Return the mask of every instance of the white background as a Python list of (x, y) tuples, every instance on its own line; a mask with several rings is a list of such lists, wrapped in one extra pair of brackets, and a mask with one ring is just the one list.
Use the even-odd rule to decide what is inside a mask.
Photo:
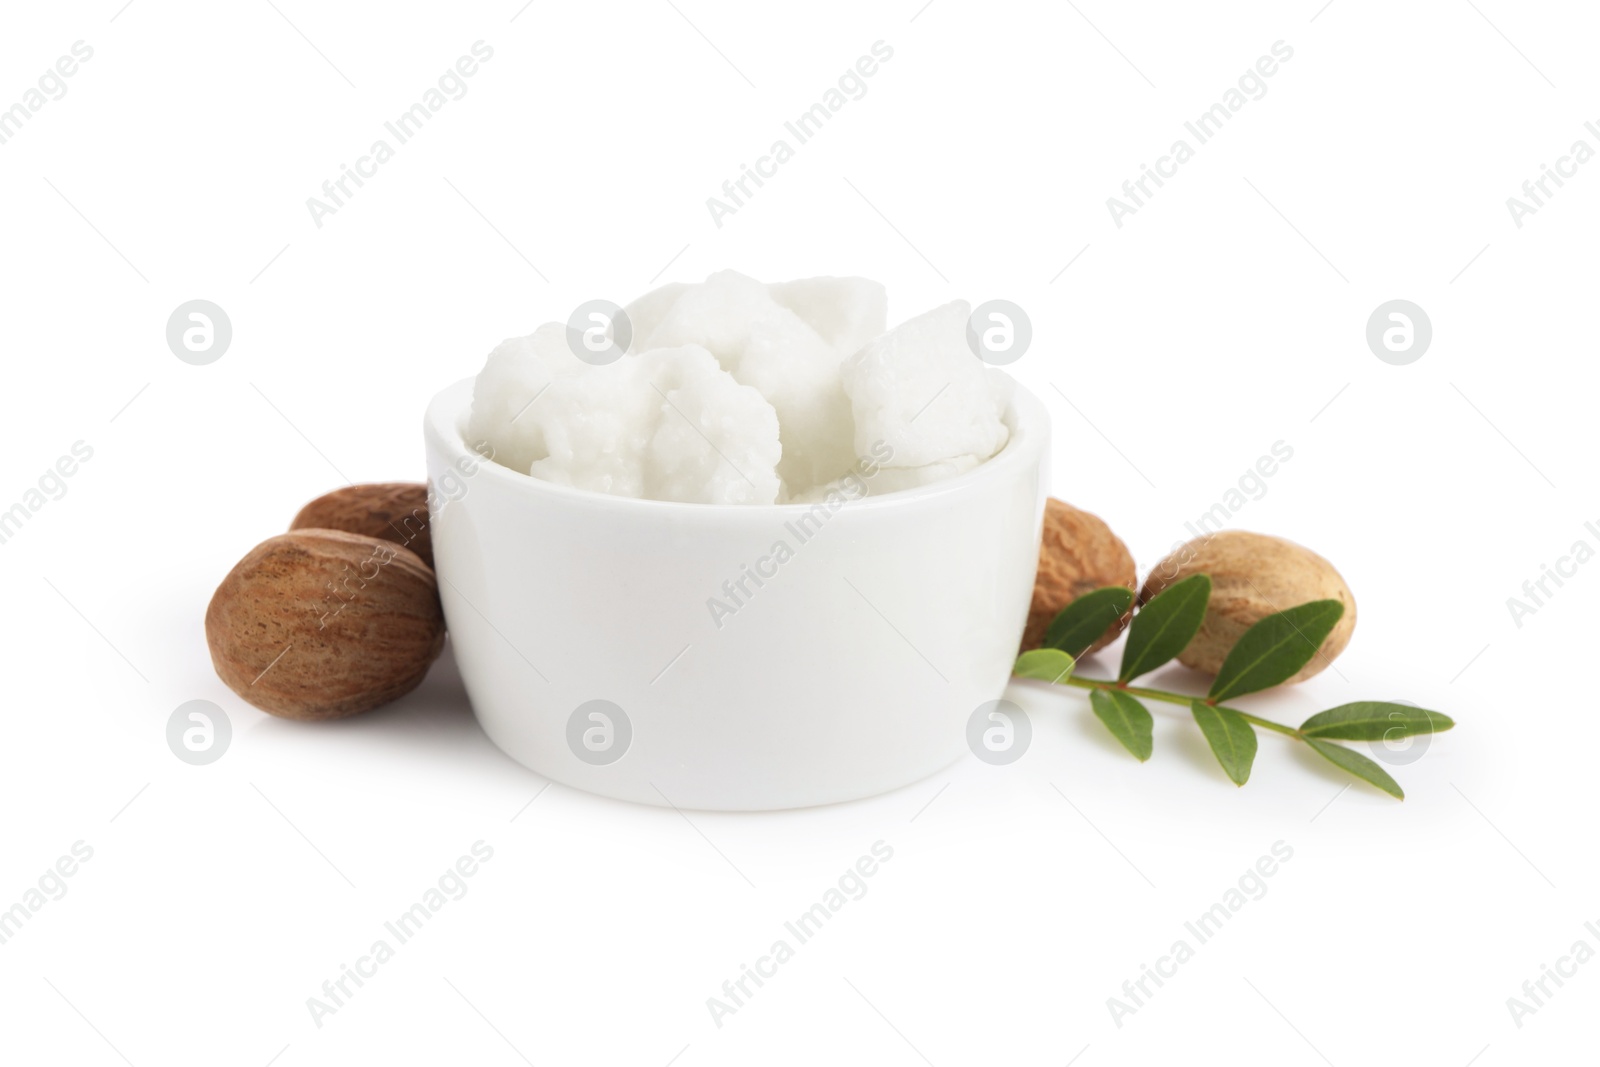
[[(1580, 687), (1594, 648), (1600, 562), (1589, 563), (1518, 627), (1505, 602), (1600, 521), (1594, 484), (1594, 257), (1600, 162), (1586, 167), (1519, 229), (1504, 202), (1600, 118), (1593, 14), (1582, 5), (1348, 0), (1214, 5), (725, 3), (347, 5), (110, 1), (7, 8), (0, 18), (0, 107), (12, 104), (78, 39), (95, 55), (0, 151), (5, 352), (0, 508), (16, 503), (77, 440), (95, 454), (0, 552), (5, 672), (0, 907), (10, 906), (80, 839), (94, 855), (0, 952), (0, 1059), (81, 1064), (588, 1063), (1154, 1064), (1169, 1061), (1483, 1065), (1590, 1059), (1600, 964), (1586, 965), (1518, 1028), (1505, 1003), (1600, 921), (1593, 839), (1594, 708)], [(970, 759), (900, 793), (825, 809), (756, 816), (681, 814), (600, 800), (545, 782), (497, 753), (474, 724), (448, 654), (417, 694), (357, 720), (315, 727), (271, 719), (237, 700), (211, 673), (201, 625), (207, 597), (234, 561), (316, 494), (351, 481), (421, 478), (420, 412), (438, 387), (475, 371), (491, 346), (598, 296), (624, 301), (659, 280), (694, 280), (727, 266), (769, 279), (844, 272), (886, 280), (893, 322), (955, 297), (1013, 299), (1032, 314), (1035, 347), (1012, 369), (1053, 411), (1056, 494), (1106, 517), (1146, 570), (1278, 440), (1295, 453), (1233, 524), (1300, 540), (1335, 561), (1357, 594), (1361, 622), (1336, 672), (1244, 704), (1284, 721), (1354, 698), (1410, 699), (1460, 722), (1397, 775), (1409, 796), (1399, 804), (1267, 734), (1247, 788), (1229, 785), (1180, 709), (1158, 711), (1155, 758), (1141, 767), (1107, 737), (1077, 692), (1013, 686), (1036, 731), (1025, 759), (1000, 769)], [(719, 1029), (705, 1003), (879, 839), (895, 850), (869, 888)], [(478, 839), (495, 849), (469, 888), (319, 1029), (305, 1004)], [(895, 50), (868, 87), (720, 229), (704, 204), (879, 39)], [(304, 205), (480, 38), (495, 50), (468, 87), (319, 230)], [(1281, 39), (1295, 50), (1267, 87), (1119, 230), (1104, 204)], [(1294, 857), (1151, 1001), (1117, 1027), (1106, 1003), (1281, 840)], [(1433, 319), (1433, 346), (1409, 367), (1380, 363), (1363, 340), (1371, 310), (1394, 297), (1417, 301)], [(235, 739), (219, 763), (191, 768), (166, 748), (168, 715), (196, 697), (225, 707)], [(164, 342), (168, 314), (194, 297), (226, 308), (235, 339), (214, 365), (181, 364)], [(1180, 688), (1203, 681), (1175, 667), (1158, 678)]]

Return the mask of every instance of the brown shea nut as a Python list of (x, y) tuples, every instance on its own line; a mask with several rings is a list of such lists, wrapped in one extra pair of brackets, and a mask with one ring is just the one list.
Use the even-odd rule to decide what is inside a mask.
[(1292, 684), (1310, 678), (1325, 669), (1347, 646), (1356, 623), (1356, 605), (1351, 590), (1336, 569), (1321, 556), (1293, 542), (1278, 537), (1242, 531), (1223, 531), (1188, 542), (1157, 564), (1138, 596), (1141, 605), (1169, 586), (1188, 576), (1203, 573), (1212, 577), (1212, 593), (1199, 632), (1177, 659), (1192, 669), (1215, 675), (1242, 634), (1263, 617), (1315, 600), (1332, 599), (1343, 602), (1345, 611), (1312, 660), (1284, 684)]
[[(1050, 497), (1046, 503), (1039, 563), (1030, 611), (1021, 645), (1023, 651), (1040, 647), (1049, 625), (1060, 611), (1078, 597), (1101, 587), (1116, 585), (1137, 589), (1137, 575), (1134, 560), (1123, 542), (1096, 516)], [(1088, 649), (1089, 653), (1110, 644), (1130, 621), (1131, 609)]]
[(272, 714), (291, 719), (317, 721), (347, 717), (392, 701), (417, 687), (444, 646), (445, 624), (434, 574), (412, 551), (383, 539), (330, 529), (304, 529), (272, 537), (251, 550), (226, 576), (210, 601), (204, 623), (215, 671), (227, 686), (248, 702)]
[(426, 484), (395, 482), (351, 485), (320, 496), (303, 507), (291, 523), (290, 531), (308, 528), (339, 530), (383, 539), (406, 546), (431, 568), (433, 559)]

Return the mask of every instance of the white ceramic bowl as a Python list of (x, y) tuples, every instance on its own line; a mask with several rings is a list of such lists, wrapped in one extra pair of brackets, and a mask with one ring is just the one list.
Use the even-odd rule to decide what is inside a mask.
[(548, 483), (481, 459), (464, 438), (473, 382), (466, 379), (441, 392), (428, 407), (425, 424), (435, 558), (453, 649), (475, 714), (489, 737), (511, 757), (552, 780), (606, 796), (680, 808), (754, 810), (810, 806), (879, 794), (915, 782), (967, 754), (966, 725), (977, 706), (999, 697), (1009, 676), (1029, 607), (1041, 530), (1050, 423), (1041, 403), (1019, 386), (1006, 414), (1011, 440), (999, 455), (969, 472), (923, 488), (859, 499), (820, 516), (806, 505), (700, 505), (620, 498)]

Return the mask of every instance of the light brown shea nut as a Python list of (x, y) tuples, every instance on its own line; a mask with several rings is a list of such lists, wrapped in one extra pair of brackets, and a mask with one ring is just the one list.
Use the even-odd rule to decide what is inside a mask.
[(1325, 669), (1347, 646), (1356, 623), (1356, 606), (1352, 592), (1338, 571), (1325, 558), (1287, 539), (1242, 531), (1224, 531), (1192, 541), (1176, 550), (1155, 567), (1138, 596), (1141, 605), (1167, 587), (1188, 576), (1202, 573), (1210, 575), (1213, 585), (1208, 607), (1198, 634), (1177, 659), (1192, 669), (1215, 675), (1238, 640), (1252, 625), (1269, 615), (1313, 600), (1332, 599), (1343, 602), (1346, 611), (1310, 662), (1284, 684), (1292, 684), (1310, 678)]
[(339, 530), (383, 539), (406, 546), (431, 568), (433, 559), (426, 484), (396, 482), (351, 485), (320, 496), (303, 507), (291, 523), (290, 531), (308, 528)]
[(276, 716), (309, 721), (336, 719), (366, 711), (393, 700), (417, 687), (444, 646), (445, 624), (434, 574), (412, 551), (382, 539), (337, 530), (306, 529), (275, 536), (255, 547), (229, 572), (210, 601), (204, 622), (215, 672), (240, 698)]
[[(1060, 611), (1078, 597), (1099, 588), (1118, 584), (1136, 590), (1138, 573), (1128, 548), (1100, 518), (1051, 497), (1046, 503), (1042, 543), (1032, 602), (1020, 649), (1024, 651), (1040, 647), (1049, 625)], [(1131, 619), (1131, 609), (1089, 648), (1090, 653), (1111, 643)]]

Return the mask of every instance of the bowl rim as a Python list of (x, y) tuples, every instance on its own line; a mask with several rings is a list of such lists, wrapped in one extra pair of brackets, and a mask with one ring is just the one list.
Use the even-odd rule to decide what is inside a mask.
[[(575, 506), (663, 514), (739, 516), (799, 516), (827, 503), (823, 501), (758, 504), (680, 502), (614, 495), (543, 480), (499, 463), (468, 445), (464, 429), (471, 407), (475, 377), (466, 377), (440, 390), (428, 403), (424, 419), (424, 440), (457, 466), (464, 459), (478, 466), (468, 477), (473, 480), (486, 475), (509, 492), (521, 492)], [(1003, 418), (1011, 432), (1007, 442), (998, 453), (966, 472), (923, 486), (847, 500), (848, 511), (908, 508), (963, 492), (970, 486), (1009, 475), (1014, 469), (1037, 462), (1048, 446), (1051, 425), (1048, 413), (1038, 397), (1009, 375), (1010, 393)]]

